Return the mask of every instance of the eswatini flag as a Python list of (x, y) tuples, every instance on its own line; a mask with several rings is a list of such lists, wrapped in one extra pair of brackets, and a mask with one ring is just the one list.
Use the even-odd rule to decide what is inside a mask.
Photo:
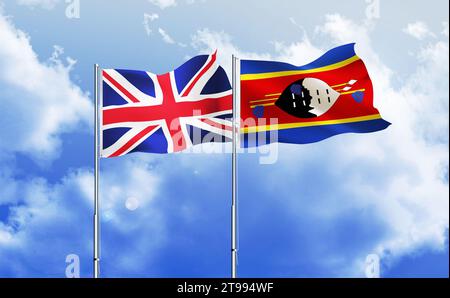
[[(300, 67), (285, 63), (269, 61), (241, 60), (241, 72), (240, 76), (241, 84), (241, 147), (248, 147), (256, 146), (274, 142), (278, 142), (302, 144), (316, 142), (338, 134), (347, 133), (365, 133), (378, 131), (386, 128), (391, 124), (382, 119), (378, 111), (373, 105), (373, 89), (371, 81), (364, 63), (355, 53), (354, 44), (348, 44), (330, 50), (321, 57), (313, 62)], [(273, 138), (274, 132), (277, 137)]]

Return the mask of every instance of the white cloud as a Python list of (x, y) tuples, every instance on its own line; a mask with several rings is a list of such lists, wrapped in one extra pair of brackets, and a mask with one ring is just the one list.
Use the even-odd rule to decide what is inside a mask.
[(38, 159), (52, 159), (57, 156), (60, 143), (60, 134), (77, 128), (81, 125), (90, 125), (93, 111), (87, 92), (86, 94), (75, 84), (70, 80), (70, 71), (76, 61), (68, 57), (64, 63), (61, 59), (64, 50), (58, 45), (47, 62), (41, 62), (32, 48), (29, 37), (22, 31), (18, 29), (0, 12), (0, 42), (2, 46), (0, 50), (0, 87), (2, 91), (0, 98), (0, 108), (3, 112), (0, 121), (2, 128), (0, 135), (1, 142), (0, 147), (2, 151), (22, 152)]
[(169, 44), (175, 44), (175, 40), (167, 33), (166, 32), (164, 29), (160, 28), (158, 28), (158, 32), (161, 36), (164, 42), (168, 43)]
[(147, 0), (154, 5), (158, 6), (160, 9), (164, 9), (170, 7), (176, 6), (177, 4), (176, 0)]
[(59, 0), (18, 0), (18, 3), (21, 5), (29, 6), (30, 7), (40, 7), (46, 9), (52, 9), (61, 1)]
[[(365, 27), (338, 16), (328, 16), (326, 24), (319, 29), (334, 39), (338, 43), (356, 41), (369, 70), (375, 87), (376, 105), (384, 117), (394, 123), (385, 132), (377, 134), (370, 138), (362, 138), (354, 137), (355, 147), (349, 150), (348, 146), (341, 145), (338, 160), (351, 162), (356, 156), (374, 158), (397, 173), (382, 186), (371, 185), (370, 181), (355, 183), (354, 193), (368, 194), (362, 201), (377, 210), (391, 230), (391, 234), (380, 241), (375, 250), (382, 255), (388, 253), (397, 256), (408, 253), (425, 244), (435, 248), (443, 248), (445, 244), (445, 232), (448, 228), (448, 182), (443, 179), (442, 172), (448, 165), (448, 81), (443, 82), (442, 78), (448, 77), (448, 41), (438, 41), (423, 48), (418, 55), (421, 59), (415, 72), (399, 91), (392, 87), (393, 71), (383, 63), (371, 48), (370, 33)], [(353, 27), (360, 30), (352, 31)]]
[(275, 59), (279, 61), (290, 61), (290, 63), (297, 65), (304, 65), (324, 53), (323, 51), (311, 44), (311, 43), (306, 36), (301, 42), (295, 42), (287, 45), (281, 42), (274, 42), (275, 51), (277, 52)]
[(419, 40), (422, 40), (428, 37), (435, 37), (435, 34), (430, 31), (426, 23), (425, 23), (421, 21), (418, 21), (413, 23), (409, 23), (406, 28), (403, 29), (403, 33), (404, 32), (415, 38)]
[(146, 30), (147, 35), (149, 35), (152, 33), (152, 29), (151, 28), (150, 23), (158, 19), (159, 17), (159, 15), (155, 13), (150, 14), (146, 13), (144, 13), (144, 23), (143, 21), (145, 32)]
[[(3, 274), (11, 269), (11, 276), (29, 277), (34, 275), (64, 277), (65, 256), (74, 253), (80, 256), (82, 268), (90, 268), (92, 245), (92, 233), (93, 175), (91, 171), (78, 170), (67, 174), (58, 184), (49, 184), (44, 178), (33, 178), (25, 183), (17, 180), (11, 181), (21, 186), (15, 188), (14, 196), (21, 198), (20, 204), (9, 205), (9, 216), (4, 222), (0, 221), (0, 264)], [(102, 222), (115, 237), (131, 236), (126, 243), (116, 243), (112, 244), (105, 240), (110, 246), (103, 246), (102, 251), (107, 255), (108, 249), (119, 249), (114, 254), (114, 261), (108, 262), (109, 271), (119, 271), (125, 274), (146, 271), (147, 262), (153, 260), (153, 250), (161, 246), (165, 241), (166, 236), (163, 211), (159, 210), (155, 202), (159, 181), (158, 175), (150, 169), (148, 163), (132, 158), (119, 165), (121, 170), (110, 168), (102, 174), (100, 198)], [(138, 208), (132, 212), (125, 206), (130, 195), (140, 202)], [(31, 269), (41, 264), (43, 259), (47, 263), (46, 268)], [(127, 178), (123, 177), (123, 172), (127, 172)]]
[(5, 245), (11, 243), (13, 240), (12, 232), (10, 228), (6, 226), (1, 222), (0, 223), (0, 245)]
[[(181, 42), (178, 42), (163, 29), (164, 28), (158, 27), (158, 32), (164, 42), (170, 44), (175, 44), (181, 47), (187, 47), (187, 45)], [(155, 14), (144, 14), (144, 27), (146, 31), (147, 35), (151, 35), (153, 31), (151, 28), (150, 23), (158, 19), (160, 15), (153, 13)]]
[[(317, 27), (315, 33), (333, 41), (333, 46), (356, 41), (358, 55), (364, 59), (374, 84), (376, 106), (387, 120), (394, 123), (387, 130), (369, 135), (344, 135), (310, 146), (280, 145), (280, 165), (264, 177), (264, 181), (277, 181), (277, 183), (263, 183), (267, 196), (282, 197), (280, 204), (286, 204), (288, 209), (298, 214), (298, 218), (312, 218), (313, 222), (326, 222), (327, 229), (355, 212), (375, 214), (378, 221), (384, 225), (382, 236), (373, 235), (374, 243), (366, 250), (349, 257), (340, 258), (338, 275), (363, 275), (366, 254), (379, 253), (384, 263), (389, 263), (424, 246), (441, 251), (445, 246), (445, 234), (449, 227), (448, 144), (449, 119), (448, 114), (448, 58), (449, 54), (448, 40), (440, 40), (424, 45), (417, 55), (418, 62), (416, 70), (400, 88), (393, 88), (395, 72), (383, 63), (371, 45), (371, 25), (356, 23), (335, 13), (327, 16), (324, 24)], [(222, 62), (225, 66), (230, 65), (228, 56), (235, 54), (243, 58), (272, 59), (300, 65), (316, 58), (326, 50), (313, 46), (306, 35), (301, 41), (288, 44), (274, 42), (276, 55), (243, 52), (233, 44), (231, 38), (223, 32), (215, 32), (205, 29), (197, 32), (193, 39), (193, 45), (204, 50), (220, 49), (225, 58)], [(324, 198), (302, 198), (293, 194), (289, 185), (297, 185), (298, 181), (291, 181), (290, 177), (300, 177), (310, 170), (310, 160), (322, 160), (321, 164), (331, 163), (339, 172), (324, 168), (329, 181), (328, 186), (337, 190), (324, 193)], [(411, 29), (418, 37), (435, 36), (433, 32), (417, 30)], [(339, 193), (339, 200), (334, 199), (334, 193)], [(287, 177), (283, 183), (278, 177)], [(369, 221), (360, 224), (372, 225)], [(347, 269), (348, 263), (354, 264)]]
[(442, 27), (443, 25), (443, 29), (441, 33), (444, 37), (449, 38), (449, 23), (447, 22), (443, 22)]
[(271, 55), (267, 54), (262, 54), (247, 52), (243, 51), (233, 44), (231, 37), (226, 33), (222, 31), (220, 32), (212, 31), (206, 28), (199, 30), (192, 36), (192, 40), (191, 45), (197, 50), (208, 54), (214, 52), (216, 49), (218, 52), (218, 61), (221, 66), (226, 70), (229, 76), (231, 76), (231, 58), (233, 54), (240, 58), (255, 59), (269, 59)]
[(293, 25), (300, 30), (300, 31), (303, 35), (303, 37), (306, 37), (306, 32), (304, 28), (304, 27), (299, 24), (298, 23), (294, 17), (289, 17), (289, 20), (291, 23)]
[[(69, 57), (63, 60), (64, 48), (54, 45), (54, 51), (47, 61), (40, 62), (30, 43), (30, 39), (23, 31), (16, 29), (9, 19), (0, 10), (0, 87), (2, 91), (0, 95), (1, 124), (0, 139), (0, 207), (8, 212), (0, 222), (0, 266), (6, 270), (1, 273), (26, 276), (31, 274), (28, 265), (21, 261), (24, 257), (27, 263), (38, 265), (41, 256), (49, 260), (49, 267), (61, 261), (55, 259), (55, 255), (68, 254), (64, 250), (89, 251), (79, 240), (91, 230), (74, 227), (84, 215), (76, 212), (89, 212), (90, 204), (78, 200), (83, 197), (68, 194), (69, 190), (75, 192), (79, 185), (71, 180), (81, 179), (81, 172), (67, 178), (68, 180), (54, 186), (50, 185), (42, 178), (32, 176), (26, 179), (17, 178), (21, 171), (15, 163), (14, 153), (21, 152), (39, 161), (54, 159), (58, 156), (62, 133), (78, 129), (83, 125), (87, 127), (91, 124), (92, 106), (87, 94), (70, 80), (70, 71), (77, 61)], [(43, 246), (42, 235), (54, 236), (55, 243), (61, 243), (51, 249)], [(61, 264), (61, 273), (57, 276), (62, 276), (65, 263)], [(33, 247), (34, 254), (26, 247)], [(54, 224), (59, 225), (61, 229), (55, 228)]]
[[(346, 135), (308, 146), (281, 145), (279, 165), (263, 172), (253, 172), (252, 183), (257, 183), (258, 175), (263, 175), (264, 183), (259, 184), (265, 193), (264, 200), (275, 200), (279, 206), (299, 219), (308, 218), (311, 224), (308, 229), (320, 228), (329, 232), (344, 219), (359, 215), (375, 214), (374, 220), (383, 224), (383, 234), (370, 236), (373, 241), (368, 247), (348, 256), (324, 255), (316, 261), (326, 263), (339, 275), (362, 275), (365, 255), (377, 251), (384, 261), (394, 259), (423, 246), (441, 249), (445, 243), (444, 232), (448, 225), (448, 81), (441, 78), (448, 78), (448, 41), (440, 40), (424, 45), (417, 54), (418, 64), (415, 73), (399, 88), (394, 88), (392, 82), (395, 72), (382, 62), (371, 46), (370, 28), (337, 15), (329, 15), (323, 26), (317, 27), (316, 34), (323, 34), (335, 44), (357, 41), (359, 54), (366, 62), (375, 86), (376, 105), (384, 116), (394, 123), (388, 130), (370, 135)], [(28, 276), (33, 274), (62, 276), (64, 272), (64, 255), (78, 252), (90, 263), (92, 245), (89, 241), (92, 226), (84, 224), (92, 220), (92, 173), (85, 170), (73, 171), (54, 186), (40, 177), (18, 182), (3, 166), (0, 174), (1, 204), (12, 204), (8, 221), (0, 224), (0, 267), (13, 275)], [(43, 144), (35, 142), (34, 146), (46, 154), (56, 150), (59, 140), (58, 133), (74, 127), (79, 122), (86, 123), (91, 110), (88, 99), (69, 79), (70, 62), (65, 66), (61, 60), (62, 50), (58, 46), (47, 63), (39, 62), (25, 34), (17, 30), (0, 16), (0, 40), (9, 46), (0, 48), (0, 85), (2, 89), (0, 108), (5, 100), (15, 116), (25, 112), (33, 118), (20, 117), (24, 123), (12, 129), (10, 135), (0, 132), (0, 140), (16, 140), (26, 145), (24, 136), (36, 134), (51, 139)], [(110, 233), (127, 239), (126, 243), (118, 242), (104, 249), (115, 257), (107, 266), (117, 268), (116, 272), (148, 272), (154, 251), (167, 240), (165, 217), (168, 209), (161, 210), (158, 203), (164, 200), (160, 192), (155, 192), (171, 170), (154, 172), (147, 158), (136, 159), (130, 156), (126, 161), (110, 161), (102, 175), (101, 185), (109, 189), (102, 193), (102, 216)], [(219, 48), (219, 60), (228, 69), (232, 53), (241, 58), (281, 60), (299, 65), (314, 59), (326, 50), (315, 45), (306, 36), (301, 40), (290, 44), (274, 42), (275, 54), (247, 52), (234, 45), (230, 35), (205, 29), (197, 32), (193, 39), (194, 47), (209, 53)], [(307, 177), (310, 169), (320, 173), (330, 181), (315, 196), (297, 195), (292, 190), (292, 184), (308, 188), (299, 177)], [(59, 103), (58, 98), (71, 98), (68, 109), (80, 114), (67, 123), (60, 120), (50, 129), (43, 129), (38, 124), (46, 120), (48, 113), (65, 113)], [(214, 162), (202, 162), (203, 157), (195, 159), (187, 155), (180, 159), (183, 169), (178, 172), (210, 173), (221, 173)], [(197, 220), (203, 218), (194, 202), (185, 197), (184, 206), (168, 204), (183, 216)], [(331, 239), (304, 232), (305, 228), (299, 224), (298, 228), (311, 237), (308, 241), (300, 240), (302, 247), (326, 247)], [(130, 212), (125, 206), (131, 196), (139, 202), (137, 210)], [(16, 145), (13, 150), (31, 153), (33, 146)], [(16, 94), (23, 94), (27, 104), (20, 105), (12, 100)], [(253, 206), (251, 217), (257, 222), (259, 202)], [(31, 76), (31, 87), (21, 83), (18, 78)], [(346, 241), (352, 241), (354, 230), (360, 227), (351, 226)], [(42, 90), (55, 90), (55, 86), (62, 86), (51, 96)], [(43, 238), (53, 240), (51, 250)], [(169, 168), (174, 164), (165, 161), (161, 166)], [(46, 268), (35, 267), (42, 264), (42, 259), (47, 261)], [(370, 219), (357, 224), (371, 225)], [(21, 72), (10, 78), (11, 70)], [(318, 164), (331, 166), (316, 170)], [(16, 119), (6, 113), (1, 114), (9, 119)], [(295, 253), (288, 256), (294, 262)]]

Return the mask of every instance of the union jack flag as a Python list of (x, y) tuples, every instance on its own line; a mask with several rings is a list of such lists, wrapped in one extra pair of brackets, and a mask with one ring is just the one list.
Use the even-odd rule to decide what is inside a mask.
[(224, 69), (216, 63), (216, 53), (209, 55), (202, 55), (194, 57), (173, 71), (165, 74), (159, 75), (144, 71), (113, 69), (106, 69), (102, 71), (102, 139), (102, 157), (115, 157), (134, 152), (168, 153), (181, 151), (193, 145), (205, 142), (224, 142), (231, 141), (232, 135), (232, 93), (230, 84)]

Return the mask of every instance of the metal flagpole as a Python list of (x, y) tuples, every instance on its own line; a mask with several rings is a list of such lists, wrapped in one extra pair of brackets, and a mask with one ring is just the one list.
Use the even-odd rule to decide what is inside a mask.
[(237, 131), (236, 133), (237, 125), (237, 118), (236, 99), (237, 95), (236, 90), (236, 57), (232, 54), (232, 81), (233, 103), (233, 123), (232, 138), (232, 190), (231, 223), (232, 235), (231, 239), (232, 267), (231, 277), (236, 279), (237, 275), (237, 211), (237, 177), (236, 173), (237, 169)]
[(98, 135), (99, 131), (99, 115), (98, 111), (99, 95), (99, 65), (95, 63), (94, 68), (94, 94), (95, 98), (94, 127), (94, 165), (94, 248), (94, 269), (94, 278), (99, 278), (99, 264), (100, 260), (99, 256), (100, 250), (99, 244), (100, 246), (99, 229), (100, 225), (99, 216), (99, 139)]

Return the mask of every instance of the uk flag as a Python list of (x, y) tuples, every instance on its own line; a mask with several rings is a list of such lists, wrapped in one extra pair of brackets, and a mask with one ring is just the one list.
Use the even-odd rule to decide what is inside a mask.
[(144, 71), (113, 69), (103, 69), (102, 74), (102, 124), (101, 128), (102, 138), (102, 157), (115, 157), (134, 152), (165, 153), (178, 152), (197, 144), (205, 142), (224, 142), (231, 141), (232, 135), (232, 93), (230, 84), (224, 69), (216, 63), (216, 53), (209, 55), (202, 55), (194, 57), (173, 71), (165, 74), (159, 75)]

